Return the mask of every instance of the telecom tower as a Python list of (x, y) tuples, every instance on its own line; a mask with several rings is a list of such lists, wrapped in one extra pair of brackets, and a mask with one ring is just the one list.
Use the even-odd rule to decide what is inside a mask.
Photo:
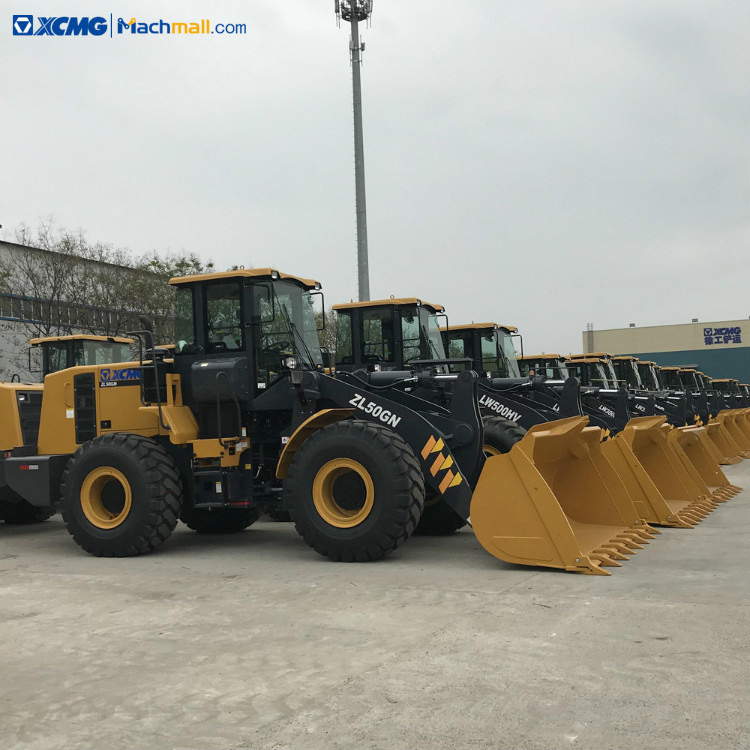
[(354, 134), (355, 170), (356, 211), (358, 274), (358, 293), (360, 302), (370, 300), (366, 209), (361, 87), (360, 69), (365, 43), (361, 41), (359, 33), (359, 22), (369, 22), (372, 12), (373, 0), (335, 0), (335, 13), (339, 26), (341, 19), (351, 24), (350, 51), (350, 60), (352, 72)]

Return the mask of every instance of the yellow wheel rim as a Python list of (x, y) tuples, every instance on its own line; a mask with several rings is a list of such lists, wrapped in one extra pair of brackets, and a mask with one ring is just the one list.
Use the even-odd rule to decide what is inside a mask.
[(83, 482), (80, 495), (81, 507), (85, 516), (90, 523), (100, 529), (112, 529), (120, 525), (128, 516), (132, 506), (132, 493), (130, 485), (123, 473), (113, 467), (103, 466), (91, 471)]
[[(357, 461), (347, 458), (337, 458), (326, 463), (318, 471), (313, 482), (312, 493), (315, 508), (324, 521), (337, 528), (350, 528), (359, 524), (367, 518), (373, 508), (374, 500), (374, 484), (368, 471)], [(361, 486), (355, 481), (354, 485), (357, 489), (355, 496), (348, 503), (356, 507), (346, 508), (341, 505), (345, 498), (339, 496), (345, 488), (340, 485), (337, 494), (335, 485), (339, 479), (346, 477), (353, 480), (352, 473), (361, 480)]]
[(486, 457), (492, 456), (501, 455), (501, 451), (494, 446), (487, 444), (483, 444), (483, 451)]

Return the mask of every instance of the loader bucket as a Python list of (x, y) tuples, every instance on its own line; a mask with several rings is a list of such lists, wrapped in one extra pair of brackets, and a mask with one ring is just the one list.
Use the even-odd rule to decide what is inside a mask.
[(599, 428), (589, 428), (587, 417), (572, 417), (534, 426), (508, 453), (487, 458), (473, 495), (471, 505), (471, 522), (478, 540), (486, 550), (496, 557), (510, 563), (558, 568), (570, 571), (606, 575), (605, 565), (617, 567), (656, 533), (639, 515), (617, 473), (602, 453)]
[(602, 443), (602, 452), (617, 472), (628, 492), (638, 514), (649, 524), (673, 527), (692, 528), (695, 524), (694, 520), (681, 517), (678, 511), (684, 508), (684, 504), (666, 500), (636, 457), (627, 442), (619, 436)]
[(693, 470), (688, 469), (689, 460), (669, 443), (668, 433), (674, 428), (666, 422), (666, 417), (662, 416), (632, 418), (617, 437), (628, 443), (636, 457), (668, 504), (682, 519), (693, 523), (701, 520), (716, 508), (718, 504)]
[(720, 421), (718, 416), (709, 421), (705, 426), (707, 434), (719, 456), (719, 463), (725, 465), (730, 465), (738, 463), (743, 459), (739, 452), (739, 448), (725, 427), (723, 421), (723, 417)]
[(749, 440), (750, 438), (750, 408), (744, 408), (736, 411), (736, 422), (739, 428)]
[(711, 452), (709, 441), (704, 427), (682, 427), (670, 431), (668, 435), (670, 441), (677, 444), (701, 479), (714, 499), (725, 501), (741, 491), (741, 488), (731, 484)]
[(721, 421), (739, 448), (740, 455), (744, 457), (750, 457), (750, 438), (747, 437), (739, 422), (741, 418), (740, 414), (740, 410), (731, 410), (725, 413), (719, 413), (716, 420)]

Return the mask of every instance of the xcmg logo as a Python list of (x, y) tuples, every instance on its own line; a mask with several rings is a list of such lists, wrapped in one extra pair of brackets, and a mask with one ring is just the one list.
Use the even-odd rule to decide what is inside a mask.
[(26, 14), (22, 15), (13, 15), (13, 35), (20, 36), (77, 36), (82, 35), (103, 36), (108, 30), (108, 24), (106, 19), (100, 16), (94, 17), (44, 17), (40, 16), (36, 18), (32, 15)]
[(122, 385), (140, 385), (141, 373), (140, 368), (135, 367), (118, 369), (110, 368), (102, 368), (100, 371), (100, 380), (99, 384), (100, 388)]

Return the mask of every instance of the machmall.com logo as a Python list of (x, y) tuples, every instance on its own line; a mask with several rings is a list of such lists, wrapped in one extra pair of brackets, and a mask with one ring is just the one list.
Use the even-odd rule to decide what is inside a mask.
[(111, 13), (108, 20), (102, 16), (90, 17), (71, 17), (67, 16), (53, 17), (34, 16), (30, 14), (14, 14), (13, 19), (13, 36), (103, 36), (107, 34), (111, 38), (116, 35), (193, 35), (220, 34), (229, 35), (246, 34), (246, 24), (230, 23), (215, 23), (208, 19), (201, 19), (197, 21), (168, 21), (161, 19), (154, 21), (140, 21), (133, 17), (126, 21), (122, 18), (118, 18), (115, 26)]

